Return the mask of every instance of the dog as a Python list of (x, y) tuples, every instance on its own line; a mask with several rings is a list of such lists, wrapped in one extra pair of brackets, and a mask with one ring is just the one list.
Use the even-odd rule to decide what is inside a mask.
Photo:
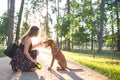
[(50, 46), (52, 55), (52, 61), (50, 67), (48, 67), (48, 70), (51, 70), (52, 66), (53, 66), (54, 60), (57, 60), (59, 65), (59, 67), (57, 67), (57, 70), (67, 70), (65, 69), (74, 70), (83, 70), (81, 69), (71, 69), (67, 67), (67, 62), (65, 57), (61, 51), (56, 45), (52, 39), (49, 39), (45, 41), (42, 43), (46, 44), (46, 47)]

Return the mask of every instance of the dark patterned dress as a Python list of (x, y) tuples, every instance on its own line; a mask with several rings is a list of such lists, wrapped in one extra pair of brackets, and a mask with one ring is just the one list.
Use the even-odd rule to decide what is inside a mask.
[[(15, 54), (12, 59), (10, 63), (13, 70), (13, 71), (17, 71), (19, 69), (23, 71), (31, 71), (31, 69), (36, 67), (36, 64), (33, 62), (27, 59), (23, 51), (24, 51), (24, 45), (22, 44), (21, 43), (19, 47), (16, 51)], [(34, 59), (37, 57), (37, 52), (36, 54), (37, 50), (32, 50), (32, 44), (31, 44), (28, 51), (29, 52), (31, 57)]]

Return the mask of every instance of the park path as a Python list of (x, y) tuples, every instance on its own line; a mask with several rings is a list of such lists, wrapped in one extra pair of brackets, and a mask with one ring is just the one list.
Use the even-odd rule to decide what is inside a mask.
[(58, 65), (56, 61), (55, 62), (53, 66), (52, 70), (47, 70), (47, 67), (50, 65), (51, 59), (50, 51), (48, 50), (40, 49), (40, 53), (37, 60), (41, 63), (42, 67), (42, 69), (40, 70), (35, 71), (37, 72), (23, 72), (19, 71), (17, 72), (13, 72), (11, 69), (11, 65), (10, 67), (9, 63), (11, 59), (8, 57), (4, 57), (0, 58), (0, 80), (111, 80), (106, 77), (92, 70), (91, 69), (84, 66), (68, 59), (67, 58), (68, 66), (71, 68), (79, 68), (84, 70), (75, 70), (57, 71), (56, 69), (57, 65)]

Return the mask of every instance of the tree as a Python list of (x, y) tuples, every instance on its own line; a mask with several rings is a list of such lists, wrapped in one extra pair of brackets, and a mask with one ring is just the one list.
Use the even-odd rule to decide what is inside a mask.
[[(57, 5), (57, 11), (58, 9), (57, 14), (57, 24), (59, 25), (59, 0), (58, 0)], [(58, 27), (60, 26), (58, 26), (56, 27), (57, 37), (56, 38), (58, 47), (61, 47), (59, 45), (59, 41), (58, 36), (59, 38)]]
[(19, 40), (20, 32), (20, 26), (22, 18), (22, 14), (24, 6), (24, 1), (26, 0), (21, 0), (21, 4), (20, 9), (18, 15), (18, 21), (16, 31), (16, 37), (15, 41), (18, 41)]
[(81, 46), (79, 45), (83, 45), (84, 47), (84, 43), (87, 43), (88, 42), (88, 38), (89, 34), (87, 33), (85, 33), (85, 28), (83, 27), (78, 27), (80, 28), (76, 29), (74, 34), (72, 34), (73, 40), (73, 44)]
[[(93, 50), (93, 46), (96, 44), (94, 44), (95, 32), (98, 32), (96, 31), (97, 23), (98, 23), (97, 20), (96, 16), (97, 12), (94, 12), (99, 10), (94, 9), (92, 3), (92, 1), (90, 0), (84, 0), (82, 7), (81, 18), (81, 22), (85, 23), (85, 25), (82, 24), (81, 26), (83, 26), (90, 31), (87, 33), (90, 33), (90, 37), (91, 36), (89, 41), (91, 41), (91, 50)], [(96, 14), (95, 15), (95, 13), (96, 13)], [(96, 24), (96, 25), (95, 26), (95, 24)]]
[(13, 41), (13, 35), (14, 21), (14, 14), (15, 4), (15, 0), (9, 0), (9, 2), (8, 2), (10, 6), (9, 10), (8, 11), (8, 22), (9, 20), (8, 25), (8, 45), (7, 43), (8, 47)]
[(117, 22), (117, 51), (120, 51), (120, 30), (119, 17), (119, 5), (118, 7), (119, 3), (118, 5), (119, 1), (120, 0), (115, 0), (116, 8), (116, 12), (115, 10), (116, 14), (117, 18), (116, 16)]
[(100, 31), (98, 37), (98, 52), (101, 53), (102, 53), (102, 49), (103, 41), (103, 30), (104, 26), (103, 28), (104, 24), (104, 21), (103, 23), (104, 19), (104, 10), (105, 0), (101, 0), (100, 11), (101, 11), (100, 14)]
[[(67, 40), (66, 46), (66, 50), (68, 50), (69, 52), (70, 48), (70, 37), (66, 38)], [(67, 15), (71, 14), (70, 13), (70, 0), (67, 0)], [(70, 24), (69, 22), (68, 26), (71, 27), (69, 26)]]

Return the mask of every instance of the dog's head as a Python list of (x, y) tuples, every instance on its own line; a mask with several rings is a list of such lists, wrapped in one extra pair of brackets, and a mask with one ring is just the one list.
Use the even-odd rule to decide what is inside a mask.
[(46, 44), (46, 47), (50, 46), (51, 48), (54, 43), (55, 42), (51, 39), (50, 39), (45, 41), (42, 43)]

